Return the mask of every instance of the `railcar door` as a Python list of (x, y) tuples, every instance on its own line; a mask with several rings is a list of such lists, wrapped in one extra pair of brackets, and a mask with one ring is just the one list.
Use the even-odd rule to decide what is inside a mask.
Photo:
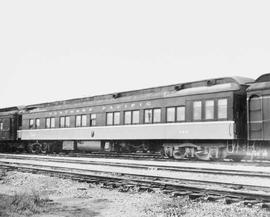
[(248, 125), (249, 133), (249, 139), (252, 140), (262, 140), (263, 138), (263, 126), (262, 107), (262, 99), (260, 96), (254, 95), (249, 98), (249, 121)]

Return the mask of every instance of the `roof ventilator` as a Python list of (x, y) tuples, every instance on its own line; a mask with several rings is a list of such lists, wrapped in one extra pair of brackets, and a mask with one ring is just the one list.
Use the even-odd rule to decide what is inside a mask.
[(112, 95), (114, 99), (118, 98), (122, 95), (119, 93), (115, 93)]
[(178, 91), (182, 89), (184, 89), (184, 84), (179, 84), (181, 85), (177, 85), (173, 88), (177, 91)]
[(216, 84), (216, 80), (212, 79), (214, 80), (208, 80), (207, 82), (207, 86), (212, 86)]

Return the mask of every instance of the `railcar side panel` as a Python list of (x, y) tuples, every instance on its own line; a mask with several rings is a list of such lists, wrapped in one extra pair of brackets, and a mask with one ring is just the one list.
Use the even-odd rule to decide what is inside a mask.
[(102, 127), (93, 127), (71, 128), (44, 129), (28, 130), (21, 130), (22, 140), (95, 140), (158, 140), (215, 140), (219, 139), (222, 140), (230, 140), (235, 139), (234, 129), (236, 124), (232, 121), (220, 121), (218, 122), (210, 122), (176, 123), (161, 124), (131, 125), (110, 126)]

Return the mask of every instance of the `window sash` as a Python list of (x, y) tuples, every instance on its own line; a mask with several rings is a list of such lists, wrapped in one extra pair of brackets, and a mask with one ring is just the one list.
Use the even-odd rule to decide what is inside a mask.
[(46, 128), (50, 128), (51, 124), (49, 123), (51, 123), (51, 119), (50, 118), (46, 118), (45, 122), (45, 126)]
[(139, 124), (139, 110), (134, 110), (136, 111), (132, 111), (132, 124)]
[(144, 110), (144, 122), (147, 123), (152, 123), (152, 109), (148, 109)]
[(65, 126), (65, 117), (60, 117), (60, 128), (64, 128)]
[(120, 112), (116, 112), (112, 113), (115, 115), (113, 115), (114, 117), (113, 120), (114, 118), (113, 123), (115, 125), (119, 125), (120, 123)]
[(82, 115), (81, 118), (81, 125), (82, 127), (86, 127), (87, 125), (87, 115)]
[(169, 122), (174, 122), (175, 120), (175, 107), (169, 107), (167, 108), (166, 109), (166, 121)]
[(183, 121), (185, 121), (185, 106), (179, 106), (178, 108), (177, 106), (176, 118), (178, 122)]
[(70, 127), (70, 118), (71, 117), (67, 116), (65, 118), (65, 127)]
[(206, 120), (210, 120), (214, 119), (214, 100), (206, 100), (205, 103), (205, 118)]
[(76, 116), (75, 120), (76, 118), (75, 122), (75, 126), (77, 127), (80, 127), (81, 125), (81, 115), (76, 115), (75, 118)]
[(96, 114), (90, 114), (90, 126), (95, 126), (96, 124)]
[(38, 118), (36, 119), (35, 120), (35, 128), (39, 128), (40, 126), (40, 119)]
[(124, 114), (124, 124), (131, 124), (132, 122), (132, 112), (130, 111), (125, 111)]
[(113, 125), (113, 113), (109, 112), (111, 113), (107, 113), (106, 116), (106, 121), (107, 125)]
[(194, 101), (193, 104), (193, 120), (201, 120), (202, 118), (202, 102), (200, 101)]
[(161, 121), (161, 109), (157, 108), (158, 109), (153, 109), (153, 123), (160, 123)]
[(218, 102), (218, 119), (227, 119), (227, 115), (228, 115), (227, 113), (228, 103), (227, 99), (219, 99)]
[(30, 129), (34, 128), (34, 119), (30, 119), (29, 122), (29, 127)]
[(55, 128), (55, 118), (51, 118), (51, 128)]

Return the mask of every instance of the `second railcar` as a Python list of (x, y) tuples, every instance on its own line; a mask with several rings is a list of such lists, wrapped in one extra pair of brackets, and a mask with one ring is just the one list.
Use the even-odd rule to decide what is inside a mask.
[(247, 123), (248, 131), (248, 151), (251, 158), (270, 159), (270, 74), (264, 74), (257, 79), (247, 90), (247, 103), (248, 119)]
[(11, 152), (16, 151), (19, 149), (24, 149), (24, 146), (18, 141), (18, 137), (17, 132), (20, 129), (22, 120), (21, 117), (20, 108), (16, 107), (7, 107), (9, 108), (4, 108), (0, 109), (0, 151), (3, 152)]

